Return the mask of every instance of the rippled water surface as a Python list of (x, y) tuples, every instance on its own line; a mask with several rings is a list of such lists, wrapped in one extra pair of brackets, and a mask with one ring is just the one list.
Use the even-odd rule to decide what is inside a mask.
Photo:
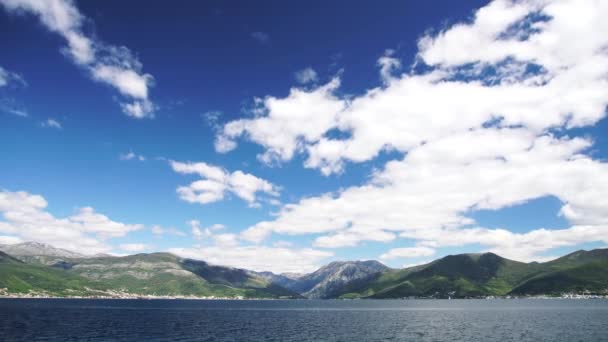
[(64, 299), (0, 299), (0, 341), (90, 340), (95, 341), (121, 340), (129, 341), (396, 341), (608, 341), (608, 300), (370, 300), (348, 301), (285, 300), (277, 301), (205, 301), (159, 300), (94, 300)]

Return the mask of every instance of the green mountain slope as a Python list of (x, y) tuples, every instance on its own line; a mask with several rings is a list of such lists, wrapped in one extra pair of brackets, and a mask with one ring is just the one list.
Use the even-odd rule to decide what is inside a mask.
[(105, 290), (104, 284), (92, 281), (69, 273), (63, 270), (55, 269), (41, 265), (27, 264), (0, 251), (0, 288), (9, 293), (35, 293), (61, 296), (92, 295)]
[[(273, 282), (273, 278), (283, 282), (286, 277), (264, 272), (260, 273), (234, 268), (212, 265), (202, 261), (181, 258), (167, 253), (140, 254), (121, 257), (104, 256), (94, 257), (72, 257), (64, 251), (53, 249), (49, 245), (19, 245), (21, 255), (15, 256), (0, 252), (0, 294), (18, 293), (60, 296), (131, 296), (142, 295), (173, 296), (266, 298), (304, 298), (292, 289), (301, 286), (300, 293), (315, 298), (392, 298), (413, 297), (456, 298), (511, 295), (558, 295), (566, 293), (582, 293), (608, 295), (608, 248), (589, 251), (578, 251), (545, 263), (523, 263), (503, 258), (493, 253), (450, 255), (424, 265), (398, 270), (389, 268), (376, 262), (333, 262), (312, 273), (288, 278), (288, 289)], [(49, 252), (52, 255), (27, 255), (29, 250)]]
[(583, 293), (608, 293), (608, 248), (590, 251), (579, 251), (546, 263), (524, 263), (506, 259), (492, 253), (451, 255), (421, 266), (400, 270), (387, 271), (365, 282), (346, 284), (338, 298), (390, 298), (415, 297), (474, 297), (512, 295), (535, 295), (544, 294), (555, 295), (572, 292)]
[[(0, 288), (7, 288), (9, 292), (23, 293), (32, 290), (60, 296), (72, 294), (77, 295), (103, 294), (93, 290), (101, 290), (138, 295), (218, 297), (273, 298), (287, 297), (292, 298), (301, 298), (298, 294), (271, 283), (259, 277), (252, 276), (243, 270), (211, 265), (201, 261), (180, 258), (174, 255), (166, 253), (141, 254), (122, 257), (68, 258), (57, 260), (50, 266), (39, 263), (26, 263), (3, 253), (3, 260), (0, 264)], [(45, 258), (27, 258), (23, 259), (49, 261)]]
[(598, 249), (590, 251), (578, 251), (552, 261), (543, 264), (548, 270), (524, 282), (513, 289), (512, 294), (528, 294), (532, 295), (539, 294), (581, 293), (608, 294), (608, 249)]
[(407, 273), (404, 278), (398, 279), (396, 284), (386, 287), (372, 294), (372, 298), (388, 298), (414, 296), (463, 297), (474, 297), (492, 295), (505, 295), (524, 278), (529, 277), (540, 271), (537, 267), (503, 258), (491, 253), (487, 253), (482, 255), (470, 254), (447, 256), (419, 269)]

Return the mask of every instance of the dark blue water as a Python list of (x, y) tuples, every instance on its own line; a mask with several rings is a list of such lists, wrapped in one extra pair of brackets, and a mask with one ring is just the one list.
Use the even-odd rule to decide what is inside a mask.
[(429, 300), (289, 301), (215, 301), (147, 300), (10, 299), (0, 299), (0, 341), (50, 341), (76, 340), (99, 341), (306, 341), (567, 341), (608, 341), (608, 300)]

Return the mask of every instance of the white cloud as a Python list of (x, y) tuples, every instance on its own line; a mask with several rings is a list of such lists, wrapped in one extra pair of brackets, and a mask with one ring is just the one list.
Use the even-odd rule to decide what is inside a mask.
[(278, 273), (287, 272), (308, 272), (317, 269), (321, 261), (334, 255), (332, 252), (323, 251), (307, 248), (289, 248), (291, 244), (284, 242), (278, 243), (273, 247), (254, 245), (244, 245), (240, 236), (236, 234), (222, 232), (227, 228), (220, 224), (213, 224), (204, 228), (198, 220), (192, 220), (188, 222), (192, 230), (192, 236), (201, 243), (189, 248), (171, 248), (167, 251), (183, 257), (202, 260), (214, 264), (242, 268), (259, 271), (270, 271)]
[[(244, 239), (261, 242), (269, 233), (296, 235), (303, 234), (325, 234), (317, 238), (316, 245), (322, 247), (354, 246), (361, 241), (391, 241), (398, 234), (402, 237), (418, 241), (423, 246), (433, 248), (450, 245), (481, 244), (491, 250), (522, 260), (538, 259), (538, 254), (556, 247), (594, 241), (608, 241), (608, 196), (608, 164), (595, 161), (581, 153), (592, 143), (582, 138), (556, 138), (549, 135), (538, 136), (525, 129), (492, 128), (473, 131), (440, 139), (412, 149), (403, 160), (388, 162), (384, 169), (376, 172), (368, 184), (348, 188), (342, 191), (303, 199), (299, 203), (285, 205), (274, 221), (260, 222), (242, 233)], [(561, 214), (573, 224), (572, 228), (564, 230), (539, 229), (524, 234), (480, 228), (465, 228), (476, 223), (465, 214), (471, 210), (485, 209), (496, 210), (545, 196), (555, 196), (564, 203)]]
[(1, 98), (0, 101), (0, 111), (1, 111), (17, 116), (24, 118), (28, 117), (29, 115), (26, 109), (19, 105), (13, 98), (10, 98), (6, 97), (8, 98)]
[(277, 241), (272, 245), (275, 247), (290, 247), (294, 244), (288, 241), (287, 241), (279, 240), (281, 241)]
[(4, 235), (0, 236), (0, 245), (6, 244), (10, 245), (11, 244), (17, 244), (22, 242), (24, 241), (20, 238), (15, 236), (9, 236)]
[(431, 256), (435, 254), (435, 250), (433, 248), (425, 247), (408, 247), (404, 248), (397, 248), (391, 249), (386, 253), (381, 255), (379, 259), (388, 260), (399, 258), (410, 258)]
[(164, 228), (158, 225), (155, 225), (151, 227), (151, 231), (153, 234), (158, 236), (163, 235), (165, 235), (186, 236), (186, 234), (182, 231), (172, 227), (166, 228)]
[(113, 221), (106, 216), (96, 212), (92, 207), (79, 208), (74, 215), (62, 218), (57, 218), (45, 210), (47, 203), (41, 195), (33, 195), (23, 191), (15, 192), (4, 190), (0, 192), (0, 212), (4, 219), (0, 224), (0, 233), (10, 234), (23, 240), (44, 242), (54, 246), (67, 249), (86, 254), (93, 254), (103, 252), (109, 252), (112, 248), (106, 244), (107, 240), (114, 237), (121, 237), (133, 231), (141, 229), (143, 225), (135, 224), (129, 224)]
[(197, 163), (170, 161), (170, 165), (175, 172), (182, 174), (198, 174), (202, 179), (193, 182), (187, 186), (181, 186), (176, 189), (181, 199), (191, 203), (207, 204), (218, 201), (223, 199), (226, 193), (231, 193), (244, 200), (251, 206), (257, 206), (258, 194), (261, 193), (271, 196), (278, 196), (279, 192), (278, 187), (265, 180), (238, 170), (239, 171), (229, 172), (219, 167), (200, 162)]
[(426, 236), (421, 238), (420, 246), (429, 246), (435, 248), (449, 246), (460, 246), (470, 244), (480, 244), (485, 247), (484, 251), (489, 251), (511, 259), (526, 261), (546, 261), (556, 258), (552, 256), (546, 256), (545, 252), (558, 247), (574, 246), (581, 243), (598, 241), (606, 243), (608, 239), (608, 225), (601, 224), (587, 226), (577, 225), (564, 229), (548, 229), (542, 228), (533, 230), (526, 233), (514, 233), (505, 229), (470, 228), (464, 229), (448, 229), (428, 231)]
[(191, 226), (191, 231), (194, 238), (199, 240), (204, 238), (208, 238), (212, 236), (212, 232), (210, 227), (202, 228), (199, 220), (192, 220), (187, 223)]
[(22, 76), (16, 73), (8, 71), (2, 67), (0, 65), (0, 88), (3, 87), (7, 86), (7, 85), (16, 83), (20, 85), (28, 85), (25, 81)]
[(145, 244), (139, 243), (130, 243), (128, 244), (122, 244), (119, 246), (121, 250), (128, 252), (141, 252), (147, 249), (149, 249), (149, 246)]
[(235, 234), (229, 233), (217, 233), (220, 231), (224, 230), (225, 226), (221, 224), (214, 224), (210, 226), (206, 227), (202, 227), (200, 221), (196, 220), (192, 220), (187, 223), (191, 226), (192, 235), (195, 239), (200, 240), (206, 240), (206, 242), (213, 242), (216, 246), (225, 247), (230, 247), (235, 246), (239, 244), (239, 236)]
[(135, 160), (144, 161), (146, 160), (145, 156), (138, 154), (135, 153), (131, 151), (130, 152), (123, 154), (122, 153), (119, 157), (120, 160)]
[(295, 72), (294, 76), (296, 80), (297, 81), (302, 84), (313, 83), (317, 81), (318, 80), (318, 76), (316, 71), (312, 68), (311, 67), (307, 67), (307, 68)]
[[(285, 98), (266, 97), (254, 111), (255, 117), (227, 123), (219, 136), (233, 141), (241, 135), (263, 146), (267, 154), (279, 160), (290, 160), (296, 151), (308, 154), (305, 167), (318, 168), (325, 174), (343, 171), (344, 161), (359, 162), (371, 160), (384, 150), (396, 150), (404, 153), (421, 144), (449, 135), (483, 127), (494, 119), (502, 126), (524, 126), (537, 134), (556, 127), (579, 127), (593, 124), (603, 117), (608, 103), (606, 75), (608, 71), (608, 36), (599, 32), (608, 32), (604, 16), (608, 11), (606, 4), (600, 1), (528, 1), (522, 2), (496, 1), (476, 13), (474, 23), (456, 25), (435, 36), (427, 35), (420, 39), (419, 64), (429, 64), (429, 72), (392, 75), (401, 63), (389, 54), (378, 60), (384, 87), (371, 88), (364, 95), (339, 97), (333, 94), (339, 85), (339, 79), (309, 91), (295, 89)], [(549, 15), (550, 19), (524, 26), (537, 12)], [(589, 20), (574, 20), (572, 13), (589, 14)], [(346, 138), (333, 138), (331, 130), (340, 130)]]
[[(219, 136), (236, 143), (236, 138), (243, 137), (264, 147), (266, 151), (261, 160), (290, 161), (296, 153), (307, 154), (305, 166), (318, 169), (325, 175), (343, 171), (347, 161), (357, 163), (375, 159), (383, 151), (397, 151), (404, 155), (403, 159), (390, 161), (365, 184), (309, 198), (282, 207), (275, 219), (257, 223), (242, 233), (244, 239), (260, 241), (270, 234), (319, 234), (315, 241), (317, 247), (355, 246), (361, 241), (390, 241), (400, 237), (416, 240), (419, 247), (436, 248), (450, 244), (479, 244), (491, 250), (524, 260), (539, 258), (552, 248), (593, 241), (606, 241), (608, 232), (608, 165), (585, 154), (593, 143), (590, 139), (565, 136), (571, 128), (593, 125), (605, 116), (608, 103), (608, 42), (607, 3), (602, 1), (507, 1), (497, 0), (476, 12), (472, 22), (454, 25), (439, 33), (425, 35), (420, 39), (417, 60), (408, 73), (396, 74), (401, 65), (391, 50), (378, 60), (382, 85), (357, 96), (338, 96), (339, 79), (310, 90), (293, 89), (285, 98), (267, 97), (259, 101), (251, 119), (236, 120), (225, 125)], [(477, 227), (467, 213), (481, 209), (496, 210), (546, 196), (554, 196), (564, 202), (559, 214), (573, 224), (569, 229), (553, 230), (548, 227), (522, 233)]]
[(308, 272), (316, 270), (324, 259), (334, 255), (330, 252), (306, 248), (302, 249), (295, 249), (259, 246), (232, 246), (229, 248), (222, 246), (210, 246), (212, 247), (188, 248), (172, 248), (167, 251), (183, 257), (202, 260), (213, 264), (229, 266), (248, 269), (256, 271), (271, 271), (276, 273), (293, 272)]
[(212, 237), (215, 243), (218, 247), (223, 247), (230, 248), (238, 245), (239, 243), (239, 239), (238, 235), (230, 233), (226, 233), (222, 234), (214, 234)]
[(224, 142), (223, 146), (230, 146), (221, 151), (226, 152), (236, 147), (234, 139), (247, 133), (249, 139), (264, 146), (268, 150), (259, 158), (267, 162), (275, 160), (280, 161), (290, 160), (296, 151), (301, 151), (307, 142), (311, 143), (320, 140), (328, 129), (335, 126), (337, 122), (337, 115), (345, 105), (333, 95), (333, 91), (340, 85), (339, 79), (334, 79), (329, 83), (311, 91), (295, 88), (291, 89), (289, 97), (285, 99), (281, 99), (270, 96), (256, 101), (260, 107), (255, 110), (257, 114), (267, 114), (253, 119), (243, 119), (231, 122), (225, 125), (218, 138)]
[(78, 65), (90, 72), (92, 78), (113, 87), (123, 95), (124, 99), (121, 104), (122, 111), (129, 116), (136, 118), (152, 118), (155, 107), (149, 98), (149, 89), (155, 83), (152, 75), (143, 73), (141, 64), (128, 48), (108, 45), (91, 36), (87, 36), (83, 31), (83, 25), (86, 19), (79, 11), (71, 0), (50, 0), (46, 1), (28, 0), (1, 0), (0, 2), (8, 12), (17, 14), (28, 13), (36, 15), (47, 29), (60, 35), (66, 40), (67, 46), (63, 51)]
[(377, 63), (380, 68), (380, 75), (382, 80), (385, 84), (389, 82), (392, 78), (393, 73), (401, 68), (401, 62), (397, 59), (393, 57), (395, 51), (388, 49), (383, 56), (379, 58)]
[(41, 123), (42, 127), (45, 127), (58, 129), (62, 129), (62, 126), (60, 122), (55, 119), (51, 118), (50, 118), (43, 122)]

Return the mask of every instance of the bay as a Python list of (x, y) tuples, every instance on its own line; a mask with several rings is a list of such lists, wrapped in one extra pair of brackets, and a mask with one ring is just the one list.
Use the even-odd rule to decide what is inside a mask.
[(5, 341), (608, 341), (608, 300), (597, 299), (583, 300), (550, 299), (474, 300), (247, 300), (239, 301), (205, 300), (109, 300), (73, 299), (0, 299), (0, 340)]

